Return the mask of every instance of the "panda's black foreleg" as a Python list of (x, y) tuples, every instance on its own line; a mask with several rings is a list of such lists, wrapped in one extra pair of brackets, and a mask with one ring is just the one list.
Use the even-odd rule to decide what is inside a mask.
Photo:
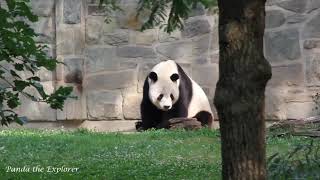
[(169, 121), (168, 120), (164, 120), (160, 122), (156, 127), (158, 129), (169, 129), (170, 125)]
[(202, 126), (207, 126), (211, 127), (213, 121), (213, 117), (212, 117), (211, 113), (210, 113), (206, 111), (201, 111), (197, 113), (194, 117), (195, 118), (199, 121), (200, 121)]

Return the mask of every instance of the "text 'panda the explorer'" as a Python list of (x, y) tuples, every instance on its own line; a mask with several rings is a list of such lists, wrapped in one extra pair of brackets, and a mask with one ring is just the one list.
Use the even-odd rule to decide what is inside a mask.
[(213, 115), (211, 109), (208, 99), (202, 88), (186, 74), (180, 66), (172, 60), (168, 60), (159, 63), (153, 67), (148, 76), (146, 77), (143, 88), (143, 98), (141, 104), (141, 115), (142, 121), (137, 123), (136, 126), (137, 130), (145, 130), (151, 128), (169, 128), (169, 120), (173, 118), (196, 118), (200, 122), (202, 126), (207, 126), (211, 127), (213, 119)]

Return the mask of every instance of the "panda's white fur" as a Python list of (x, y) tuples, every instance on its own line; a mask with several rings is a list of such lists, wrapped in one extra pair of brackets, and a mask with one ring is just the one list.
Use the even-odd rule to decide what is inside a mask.
[(168, 60), (159, 63), (151, 69), (150, 73), (145, 82), (143, 92), (143, 99), (141, 105), (141, 112), (142, 122), (137, 124), (137, 128), (147, 129), (152, 127), (157, 128), (168, 128), (168, 122), (169, 118), (184, 117), (190, 118), (195, 117), (205, 125), (211, 125), (213, 119), (213, 115), (211, 109), (208, 99), (202, 88), (184, 72), (180, 66), (172, 60)]

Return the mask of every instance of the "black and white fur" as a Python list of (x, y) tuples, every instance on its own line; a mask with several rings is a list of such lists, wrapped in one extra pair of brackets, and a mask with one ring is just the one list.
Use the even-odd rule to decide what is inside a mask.
[(174, 118), (191, 118), (193, 117), (200, 121), (202, 125), (211, 127), (213, 116), (208, 99), (201, 87), (186, 74), (178, 64), (171, 60), (161, 62), (153, 67), (151, 71), (145, 80), (143, 88), (143, 98), (141, 104), (141, 115), (142, 121), (136, 124), (136, 130), (145, 130), (151, 128), (169, 128), (169, 119)]

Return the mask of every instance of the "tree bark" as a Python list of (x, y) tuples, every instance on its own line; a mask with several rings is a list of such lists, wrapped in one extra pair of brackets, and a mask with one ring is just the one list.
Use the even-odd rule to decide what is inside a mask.
[(264, 57), (263, 52), (263, 41), (265, 17), (265, 0), (218, 0), (219, 12), (219, 40), (220, 50), (219, 73), (219, 79), (216, 88), (214, 103), (218, 112), (222, 142), (222, 177), (226, 180), (234, 180), (238, 179), (251, 180), (251, 179), (262, 180), (266, 179), (265, 136), (264, 108), (265, 90), (267, 82), (271, 77), (271, 66)]

